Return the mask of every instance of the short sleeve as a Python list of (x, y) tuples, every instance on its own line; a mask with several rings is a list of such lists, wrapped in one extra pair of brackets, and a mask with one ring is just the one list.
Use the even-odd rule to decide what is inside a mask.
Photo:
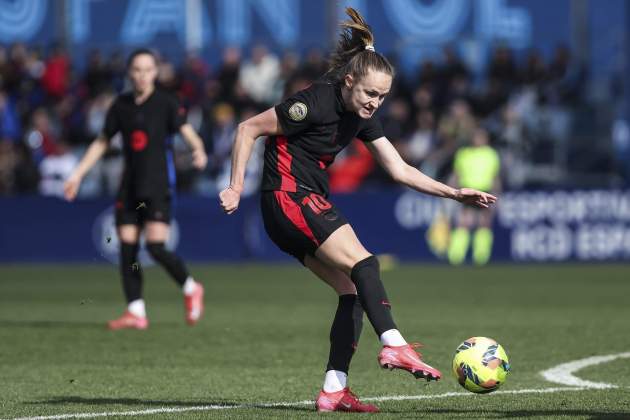
[(371, 142), (379, 138), (384, 137), (384, 132), (380, 120), (376, 117), (372, 117), (364, 122), (362, 127), (358, 133), (357, 138), (364, 142)]
[(184, 107), (180, 105), (179, 101), (174, 97), (169, 97), (169, 103), (168, 128), (170, 133), (175, 133), (179, 131), (182, 125), (186, 124), (186, 111)]
[(102, 131), (102, 137), (109, 141), (113, 137), (120, 131), (120, 126), (118, 114), (118, 101), (115, 101), (110, 107), (107, 112), (104, 125)]
[(327, 106), (334, 106), (335, 103), (325, 104), (325, 99), (321, 92), (322, 88), (318, 85), (314, 84), (290, 97), (283, 102), (275, 106), (275, 109), (279, 124), (284, 134), (288, 136), (294, 135), (305, 130), (310, 126), (319, 122), (320, 108)]

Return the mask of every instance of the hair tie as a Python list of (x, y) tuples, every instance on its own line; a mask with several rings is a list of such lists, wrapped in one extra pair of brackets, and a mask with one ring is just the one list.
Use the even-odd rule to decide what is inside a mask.
[(370, 51), (375, 52), (375, 49), (373, 45), (366, 45), (365, 48), (365, 50), (369, 50)]

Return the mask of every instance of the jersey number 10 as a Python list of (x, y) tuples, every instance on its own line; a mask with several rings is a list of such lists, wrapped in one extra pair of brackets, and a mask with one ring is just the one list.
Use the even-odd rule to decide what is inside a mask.
[(329, 209), (333, 206), (319, 194), (312, 193), (308, 196), (304, 197), (302, 201), (302, 205), (308, 205), (315, 214), (321, 214), (321, 212)]

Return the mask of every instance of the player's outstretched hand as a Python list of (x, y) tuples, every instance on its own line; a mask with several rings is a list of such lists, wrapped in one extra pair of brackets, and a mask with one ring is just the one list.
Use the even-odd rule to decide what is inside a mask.
[(476, 190), (468, 188), (462, 188), (457, 191), (457, 195), (455, 199), (460, 202), (464, 204), (473, 205), (477, 207), (484, 208), (488, 208), (491, 204), (495, 203), (497, 199), (494, 195)]
[(220, 192), (219, 196), (221, 205), (223, 209), (227, 214), (231, 214), (237, 210), (240, 200), (240, 192), (237, 191), (230, 186), (222, 191)]
[(201, 170), (205, 169), (206, 165), (207, 165), (208, 159), (207, 155), (204, 150), (200, 149), (199, 149), (192, 151), (192, 160), (193, 166), (197, 169)]
[(71, 175), (65, 182), (63, 188), (64, 192), (64, 196), (67, 201), (72, 201), (76, 198), (81, 182), (81, 178), (74, 175)]

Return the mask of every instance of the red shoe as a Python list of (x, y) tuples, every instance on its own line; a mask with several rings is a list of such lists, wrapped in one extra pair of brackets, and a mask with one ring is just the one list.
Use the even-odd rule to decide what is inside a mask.
[(316, 401), (316, 407), (318, 412), (330, 412), (334, 411), (357, 412), (378, 413), (379, 409), (374, 405), (361, 403), (356, 395), (347, 387), (343, 389), (344, 390), (329, 393), (321, 390)]
[(108, 321), (108, 329), (113, 330), (127, 329), (131, 329), (144, 330), (148, 328), (148, 319), (145, 317), (138, 317), (132, 314), (127, 310), (121, 317), (114, 320)]
[(428, 381), (433, 380), (439, 380), (441, 377), (441, 372), (425, 363), (421, 359), (421, 355), (413, 349), (422, 346), (419, 342), (402, 346), (384, 346), (378, 357), (378, 361), (381, 367), (385, 369), (400, 369), (405, 370), (413, 374), (417, 379), (424, 378)]
[(195, 290), (191, 295), (186, 295), (184, 299), (186, 314), (186, 322), (191, 326), (196, 324), (201, 318), (203, 314), (204, 310), (204, 304), (203, 300), (204, 294), (204, 289), (201, 283), (196, 283)]

